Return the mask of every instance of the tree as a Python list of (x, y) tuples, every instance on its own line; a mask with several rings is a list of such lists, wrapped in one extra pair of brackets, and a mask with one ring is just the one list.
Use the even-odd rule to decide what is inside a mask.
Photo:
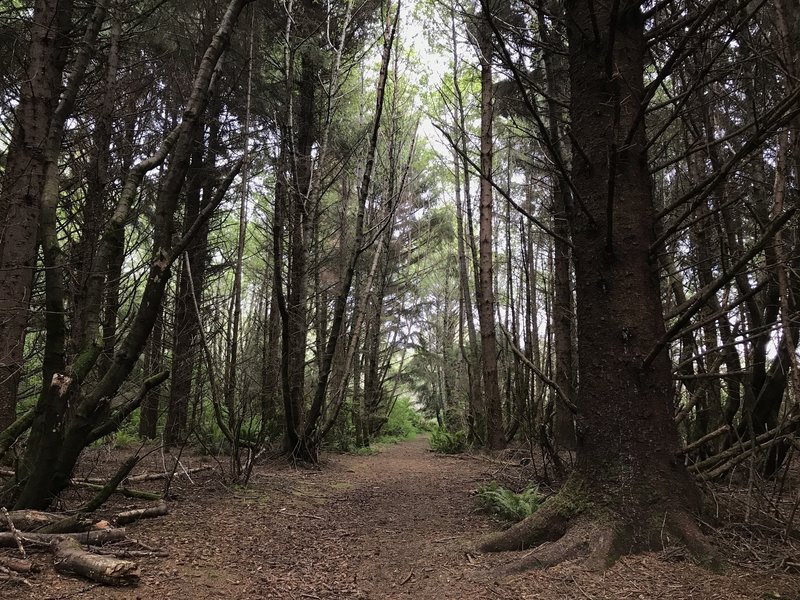
[(477, 15), (476, 26), (481, 76), (480, 188), (479, 253), (479, 280), (480, 292), (477, 298), (480, 323), (484, 395), (487, 429), (487, 447), (494, 450), (502, 449), (506, 444), (498, 378), (494, 291), (493, 264), (493, 191), (492, 186), (494, 95), (492, 60), (493, 49), (492, 32), (485, 15)]
[(699, 494), (683, 463), (677, 458), (678, 438), (671, 407), (671, 372), (668, 354), (661, 352), (645, 367), (642, 362), (665, 335), (657, 272), (649, 253), (655, 238), (653, 192), (648, 171), (647, 142), (642, 114), (646, 106), (644, 79), (645, 52), (644, 19), (637, 1), (600, 4), (584, 0), (566, 2), (567, 29), (569, 33), (570, 111), (573, 136), (572, 182), (575, 196), (570, 215), (577, 293), (578, 359), (582, 376), (577, 399), (577, 463), (563, 488), (532, 516), (507, 531), (489, 538), (481, 546), (488, 550), (517, 549), (554, 541), (531, 555), (530, 564), (550, 564), (582, 555), (593, 566), (604, 566), (623, 554), (662, 547), (664, 533), (686, 543), (690, 550), (703, 561), (714, 557), (692, 517), (699, 508)]
[(61, 134), (51, 130), (51, 121), (58, 105), (63, 71), (72, 41), (70, 35), (73, 6), (71, 1), (39, 0), (34, 5), (28, 64), (16, 112), (15, 124), (3, 177), (0, 201), (0, 219), (4, 224), (0, 247), (0, 431), (15, 421), (17, 405), (17, 390), (22, 368), (25, 336), (37, 250), (37, 231), (48, 162), (53, 160), (50, 136)]
[[(96, 343), (85, 347), (69, 366), (65, 359), (65, 319), (62, 273), (54, 259), (59, 253), (53, 220), (40, 227), (48, 234), (43, 240), (45, 263), (52, 266), (46, 274), (47, 326), (41, 384), (25, 455), (17, 473), (18, 482), (9, 492), (18, 508), (46, 508), (57, 494), (66, 487), (83, 448), (103, 435), (109, 423), (118, 423), (138, 407), (130, 403), (114, 410), (110, 402), (130, 375), (145, 346), (160, 312), (172, 265), (182, 254), (195, 232), (212, 214), (238, 171), (235, 166), (220, 184), (215, 199), (208, 203), (189, 232), (173, 243), (175, 209), (188, 166), (198, 120), (205, 109), (216, 65), (230, 41), (238, 17), (248, 0), (231, 0), (197, 69), (192, 92), (181, 122), (166, 137), (156, 152), (141, 160), (128, 172), (122, 192), (104, 232), (92, 271), (97, 284), (88, 286), (96, 297), (89, 301), (94, 313), (99, 313), (104, 268), (114, 250), (117, 229), (126, 221), (133, 200), (146, 173), (163, 162), (169, 154), (171, 159), (158, 194), (152, 251), (147, 282), (129, 330), (106, 372), (89, 391), (82, 390), (82, 385), (92, 370), (100, 354), (100, 347)], [(155, 376), (144, 383), (146, 388), (162, 382), (166, 376)]]

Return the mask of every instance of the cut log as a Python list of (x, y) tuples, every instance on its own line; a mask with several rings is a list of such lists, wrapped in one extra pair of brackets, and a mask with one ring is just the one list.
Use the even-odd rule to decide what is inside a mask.
[(138, 585), (140, 574), (137, 563), (105, 555), (98, 555), (85, 550), (76, 539), (64, 538), (57, 542), (54, 548), (54, 566), (59, 573), (66, 574), (75, 574), (106, 585), (121, 586)]
[[(48, 546), (61, 539), (73, 539), (88, 545), (103, 545), (109, 543), (121, 541), (125, 539), (126, 533), (124, 528), (118, 528), (114, 529), (110, 529), (76, 533), (46, 534), (27, 532), (20, 533), (23, 542)], [(12, 533), (8, 532), (0, 533), (0, 547), (16, 547), (16, 540)]]
[(123, 525), (131, 523), (141, 519), (154, 518), (168, 514), (168, 508), (166, 503), (162, 500), (158, 505), (151, 507), (131, 510), (119, 513), (114, 518), (115, 525)]

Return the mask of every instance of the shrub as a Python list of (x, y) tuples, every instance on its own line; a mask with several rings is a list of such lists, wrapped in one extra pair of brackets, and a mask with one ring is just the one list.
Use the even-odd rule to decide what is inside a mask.
[(385, 423), (380, 431), (380, 437), (393, 441), (399, 441), (412, 438), (422, 430), (424, 421), (422, 417), (413, 407), (407, 398), (399, 398), (394, 405)]
[(449, 432), (442, 428), (433, 430), (429, 442), (432, 450), (437, 453), (448, 454), (457, 454), (463, 452), (466, 448), (466, 437), (463, 431)]
[(478, 488), (476, 495), (478, 504), (481, 509), (509, 522), (519, 522), (537, 510), (544, 499), (536, 487), (529, 487), (518, 493), (498, 485), (495, 481)]

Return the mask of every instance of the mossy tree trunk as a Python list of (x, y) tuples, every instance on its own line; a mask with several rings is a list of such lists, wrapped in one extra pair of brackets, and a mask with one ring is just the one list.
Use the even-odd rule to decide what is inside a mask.
[(577, 463), (563, 489), (530, 518), (482, 543), (485, 550), (518, 549), (555, 541), (535, 551), (526, 561), (529, 565), (545, 565), (582, 557), (593, 567), (604, 567), (621, 555), (661, 547), (669, 539), (684, 542), (693, 553), (705, 559), (714, 556), (692, 518), (700, 497), (682, 462), (676, 459), (678, 437), (672, 414), (670, 362), (664, 351), (644, 367), (644, 360), (665, 334), (657, 272), (648, 250), (654, 240), (654, 214), (643, 118), (644, 21), (637, 2), (593, 3), (589, 0), (566, 1), (571, 93), (570, 110), (573, 145), (572, 185), (576, 200), (570, 208), (577, 292), (578, 361), (581, 377), (577, 400)]

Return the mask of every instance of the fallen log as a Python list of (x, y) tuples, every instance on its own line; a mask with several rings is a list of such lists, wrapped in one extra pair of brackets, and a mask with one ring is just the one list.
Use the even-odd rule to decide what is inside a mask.
[(36, 564), (27, 559), (18, 559), (10, 557), (0, 557), (0, 566), (1, 566), (11, 571), (22, 574), (28, 574), (37, 572), (39, 570)]
[(141, 519), (154, 518), (168, 514), (168, 508), (166, 503), (162, 499), (157, 506), (140, 509), (136, 509), (122, 512), (116, 515), (113, 520), (116, 525), (123, 525), (131, 523)]
[(95, 554), (84, 549), (77, 540), (69, 538), (63, 538), (54, 545), (54, 567), (59, 573), (80, 575), (93, 581), (107, 585), (118, 586), (138, 585), (140, 575), (138, 564), (131, 561), (116, 558), (112, 556)]
[(91, 519), (81, 514), (74, 514), (76, 515), (66, 516), (33, 530), (37, 533), (44, 534), (53, 534), (72, 533), (85, 532), (97, 528), (97, 524), (96, 520)]
[[(63, 515), (33, 510), (18, 510), (14, 511), (9, 511), (8, 515), (18, 531), (34, 531), (44, 526), (49, 525), (63, 519)], [(0, 532), (5, 531), (9, 531), (10, 527), (6, 519), (0, 519)]]
[[(124, 481), (131, 483), (137, 483), (158, 480), (167, 479), (173, 474), (168, 472), (159, 473), (143, 474), (129, 477)], [(176, 470), (175, 475), (183, 474), (187, 476), (196, 473), (212, 469), (212, 465), (201, 465), (203, 466), (193, 468)]]
[[(72, 539), (88, 545), (103, 545), (109, 543), (121, 541), (125, 539), (126, 533), (124, 528), (117, 528), (75, 533), (47, 534), (28, 532), (22, 532), (19, 534), (23, 542), (48, 546), (50, 546), (61, 539)], [(16, 539), (11, 532), (2, 532), (0, 535), (0, 547), (16, 547)]]
[[(174, 474), (170, 472), (161, 472), (159, 473), (148, 473), (126, 477), (122, 483), (132, 484), (167, 479)], [(73, 480), (74, 485), (82, 484), (105, 485), (108, 480), (103, 478), (87, 477)], [(201, 465), (203, 466), (186, 469), (180, 469), (175, 471), (174, 475), (191, 475), (200, 472), (212, 469), (212, 465)]]

